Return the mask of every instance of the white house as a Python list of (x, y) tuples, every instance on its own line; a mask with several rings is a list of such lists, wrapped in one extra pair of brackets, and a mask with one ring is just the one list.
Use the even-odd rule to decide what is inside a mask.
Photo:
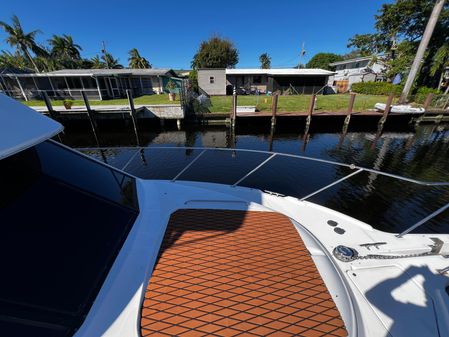
[(372, 62), (373, 56), (369, 56), (367, 57), (360, 57), (337, 62), (331, 63), (329, 65), (335, 68), (335, 75), (329, 77), (329, 85), (337, 88), (338, 93), (348, 91), (353, 83), (361, 82), (380, 81), (384, 81), (384, 77), (383, 72), (386, 68), (379, 62)]
[(90, 99), (99, 100), (114, 98), (126, 97), (126, 90), (130, 89), (135, 96), (147, 94), (161, 93), (165, 91), (165, 87), (171, 78), (175, 78), (177, 75), (172, 69), (66, 69), (42, 73), (15, 71), (8, 70), (0, 72), (0, 91), (12, 97), (27, 100), (40, 98), (42, 93), (46, 92), (49, 97), (57, 99), (62, 98), (81, 99), (81, 91), (84, 91)]
[(333, 72), (321, 69), (295, 69), (291, 68), (277, 69), (257, 69), (253, 68), (247, 69), (198, 69), (198, 83), (201, 89), (210, 95), (220, 95), (231, 94), (234, 87), (238, 90), (245, 90), (245, 92), (253, 92), (257, 91), (261, 93), (272, 92), (278, 91), (282, 93), (287, 90), (302, 94), (321, 93), (328, 82), (328, 78), (334, 74)]

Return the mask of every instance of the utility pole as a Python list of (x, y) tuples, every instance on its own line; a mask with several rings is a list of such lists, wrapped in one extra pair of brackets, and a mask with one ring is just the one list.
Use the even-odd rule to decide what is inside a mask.
[(298, 69), (300, 69), (301, 65), (302, 57), (305, 53), (305, 48), (304, 50), (305, 45), (304, 41), (302, 44), (301, 51), (299, 57)]
[(107, 57), (106, 46), (104, 41), (102, 41), (102, 52), (105, 63), (106, 64), (106, 68), (109, 69), (108, 59)]
[(434, 29), (444, 5), (445, 0), (436, 0), (436, 2), (430, 17), (423, 35), (418, 48), (415, 58), (412, 65), (405, 85), (398, 103), (402, 104), (406, 103), (411, 89), (421, 65), (422, 60), (430, 39), (433, 33)]

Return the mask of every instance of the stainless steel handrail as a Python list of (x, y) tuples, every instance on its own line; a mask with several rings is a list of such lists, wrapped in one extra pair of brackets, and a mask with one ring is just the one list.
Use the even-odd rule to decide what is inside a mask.
[(194, 150), (227, 151), (242, 152), (259, 153), (280, 156), (301, 159), (318, 162), (350, 168), (353, 169), (361, 169), (364, 171), (377, 174), (412, 183), (425, 186), (449, 186), (449, 182), (437, 182), (423, 181), (405, 177), (390, 173), (368, 168), (361, 166), (317, 158), (291, 154), (274, 152), (259, 150), (244, 149), (224, 148), (202, 147), (186, 147), (164, 146), (152, 146), (148, 147), (121, 147), (113, 148), (115, 147), (83, 148), (77, 148), (78, 151), (91, 150), (98, 150), (117, 149), (119, 148), (124, 149), (141, 150), (150, 149), (148, 150), (156, 149), (179, 150), (186, 150), (184, 149)]
[[(345, 180), (364, 171), (377, 174), (407, 182), (424, 186), (449, 186), (449, 182), (438, 182), (422, 181), (404, 177), (393, 174), (380, 171), (351, 164), (342, 163), (323, 159), (291, 154), (265, 151), (261, 150), (222, 148), (198, 147), (179, 147), (157, 146), (151, 147), (124, 147), (124, 148), (136, 150), (136, 153), (126, 162), (125, 168), (135, 156), (137, 152), (146, 149), (183, 150), (187, 149), (194, 150), (201, 150), (200, 154), (198, 155), (183, 168), (171, 181), (174, 182), (185, 172), (207, 151), (224, 151), (243, 152), (269, 154), (270, 156), (263, 161), (237, 181), (231, 186), (235, 187), (249, 176), (253, 174), (272, 159), (277, 156), (286, 157), (312, 161), (349, 168), (356, 171), (349, 174), (313, 192), (298, 200), (303, 201), (331, 187), (336, 185)], [(401, 233), (396, 236), (400, 238), (404, 236), (449, 208), (449, 204), (447, 204), (416, 223)], [(80, 148), (77, 150), (100, 150), (113, 149), (115, 148)]]
[(197, 156), (188, 164), (170, 181), (174, 182), (186, 171), (207, 151), (207, 149), (205, 149)]
[(278, 154), (274, 153), (273, 154), (257, 166), (252, 170), (245, 175), (232, 185), (233, 187), (237, 186), (237, 185), (248, 177), (259, 169), (268, 162), (274, 157)]
[(415, 229), (419, 227), (425, 223), (443, 212), (447, 209), (449, 208), (449, 203), (444, 206), (440, 208), (426, 217), (416, 223), (397, 235), (398, 238), (401, 238)]
[(331, 187), (336, 185), (341, 182), (363, 171), (362, 169), (358, 169), (358, 170), (347, 175), (342, 178), (327, 185), (319, 189), (300, 199), (300, 201), (303, 201), (325, 190)]

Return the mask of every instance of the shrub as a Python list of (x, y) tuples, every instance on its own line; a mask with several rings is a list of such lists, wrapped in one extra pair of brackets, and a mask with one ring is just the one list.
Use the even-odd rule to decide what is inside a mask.
[(73, 105), (74, 101), (70, 99), (64, 99), (63, 102), (64, 107), (68, 109), (70, 109)]
[(176, 83), (172, 80), (170, 79), (167, 84), (166, 87), (167, 90), (171, 93), (173, 93), (177, 87)]
[(191, 70), (189, 73), (189, 77), (188, 75), (190, 82), (191, 82), (193, 91), (197, 93), (199, 92), (198, 78), (198, 74), (197, 70)]
[(420, 103), (420, 104), (424, 103), (425, 100), (429, 93), (437, 94), (441, 94), (440, 93), (437, 89), (425, 87), (419, 87), (413, 91), (414, 99), (412, 97), (412, 101), (413, 101), (416, 103)]
[(399, 96), (403, 89), (402, 85), (395, 85), (391, 83), (385, 82), (360, 82), (352, 84), (351, 89), (354, 92), (362, 94), (373, 95), (389, 95), (392, 93)]
[[(401, 95), (403, 89), (403, 85), (393, 85), (392, 83), (384, 82), (361, 82), (359, 83), (354, 83), (351, 88), (353, 92), (362, 94), (375, 95), (389, 95), (393, 93), (397, 96)], [(436, 89), (425, 87), (420, 87), (412, 89), (412, 97), (410, 97), (410, 101), (422, 104), (425, 100), (428, 94), (431, 93), (437, 94), (440, 92)]]

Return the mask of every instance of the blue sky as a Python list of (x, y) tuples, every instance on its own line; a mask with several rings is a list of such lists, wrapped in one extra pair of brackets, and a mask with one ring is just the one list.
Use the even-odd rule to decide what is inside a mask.
[[(41, 0), (37, 1), (3, 1), (0, 20), (9, 22), (12, 14), (18, 15), (26, 31), (40, 29), (43, 33), (39, 35), (37, 40), (43, 43), (54, 34), (71, 34), (75, 41), (83, 47), (82, 55), (89, 58), (98, 54), (101, 48), (101, 41), (105, 41), (107, 50), (120, 60), (126, 66), (128, 50), (135, 47), (156, 67), (189, 68), (191, 60), (201, 41), (215, 34), (231, 39), (239, 50), (240, 56), (238, 67), (259, 67), (258, 56), (264, 52), (268, 52), (272, 58), (272, 67), (290, 67), (297, 64), (302, 42), (305, 43), (306, 55), (303, 59), (304, 63), (317, 52), (345, 53), (348, 39), (356, 33), (368, 33), (373, 31), (374, 17), (381, 4), (392, 0), (319, 0), (237, 1), (233, 0), (221, 1), (206, 0), (184, 1), (149, 1), (111, 0), (107, 1), (81, 0), (73, 1)], [(11, 50), (5, 41), (6, 34), (0, 30), (0, 49)]]

